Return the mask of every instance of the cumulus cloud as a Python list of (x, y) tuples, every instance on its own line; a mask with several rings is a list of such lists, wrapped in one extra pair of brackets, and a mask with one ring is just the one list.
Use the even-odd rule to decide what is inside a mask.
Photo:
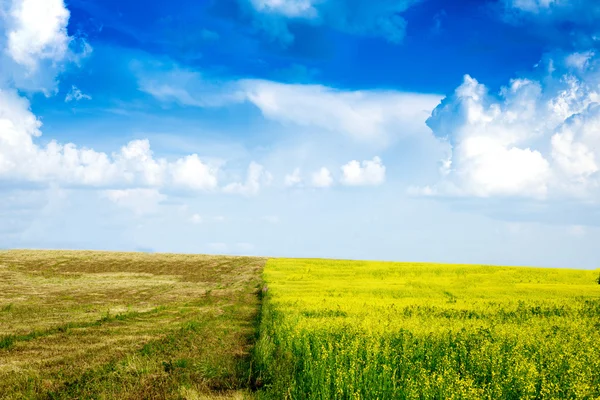
[(597, 187), (599, 183), (598, 176), (600, 161), (600, 104), (595, 103), (590, 105), (583, 111), (568, 118), (556, 131), (551, 140), (551, 153), (559, 174), (569, 186)]
[(71, 89), (67, 94), (65, 98), (65, 102), (77, 101), (84, 100), (90, 100), (93, 98), (89, 95), (85, 94), (78, 88), (74, 85), (73, 85)]
[(197, 154), (193, 154), (177, 160), (169, 165), (172, 178), (173, 185), (183, 188), (189, 188), (197, 190), (208, 190), (216, 188), (218, 183), (217, 179), (218, 167), (208, 165), (201, 161)]
[(8, 40), (7, 47), (8, 54), (18, 63), (33, 71), (37, 70), (39, 61), (46, 59), (57, 62), (63, 60), (67, 52), (70, 39), (67, 33), (67, 26), (70, 14), (62, 0), (13, 0), (9, 12), (9, 17), (6, 22), (8, 26), (7, 36)]
[(312, 186), (319, 188), (325, 188), (329, 187), (333, 185), (333, 177), (330, 171), (327, 168), (323, 167), (312, 174), (311, 179)]
[(49, 96), (56, 92), (57, 81), (56, 77), (66, 66), (72, 63), (76, 65), (92, 51), (91, 46), (82, 38), (70, 37), (67, 32), (67, 26), (70, 14), (62, 0), (8, 0), (0, 3), (0, 66), (0, 86), (13, 87), (30, 92), (40, 91)]
[[(127, 204), (146, 195), (157, 200), (157, 196), (143, 190), (173, 189), (182, 190), (210, 190), (217, 187), (218, 167), (203, 162), (196, 153), (171, 161), (154, 156), (148, 140), (133, 140), (114, 153), (110, 154), (76, 146), (72, 143), (62, 144), (52, 140), (46, 145), (38, 144), (42, 123), (31, 111), (29, 101), (18, 93), (19, 85), (7, 60), (19, 65), (32, 83), (49, 72), (53, 80), (59, 64), (73, 60), (69, 46), (73, 39), (66, 34), (69, 14), (62, 0), (13, 0), (0, 6), (0, 26), (6, 30), (5, 37), (0, 38), (0, 44), (6, 39), (0, 58), (2, 63), (0, 70), (0, 180), (16, 183), (26, 182), (43, 186), (56, 185), (71, 187), (91, 187), (116, 190), (105, 195), (115, 203)], [(64, 101), (77, 101), (91, 98), (73, 85)], [(122, 192), (126, 189), (139, 191)]]
[(568, 62), (568, 56), (553, 74), (539, 81), (527, 79), (514, 79), (495, 96), (489, 93), (486, 87), (470, 76), (465, 76), (464, 82), (434, 110), (428, 124), (436, 135), (450, 144), (452, 151), (446, 165), (446, 176), (436, 185), (419, 189), (413, 188), (411, 192), (430, 195), (440, 194), (471, 195), (479, 197), (508, 196), (543, 198), (558, 196), (576, 197), (582, 199), (598, 199), (600, 152), (600, 97), (599, 90), (600, 78), (594, 71), (599, 59), (591, 56), (588, 67)]
[(295, 168), (293, 172), (291, 174), (287, 174), (284, 179), (284, 185), (287, 187), (292, 187), (300, 185), (302, 181), (301, 173), (299, 168)]
[(366, 160), (361, 163), (355, 160), (349, 162), (341, 167), (342, 173), (342, 177), (341, 182), (346, 185), (352, 186), (373, 185), (381, 185), (385, 180), (386, 167), (382, 164), (382, 160), (378, 157), (374, 157), (373, 160)]
[(12, 90), (0, 90), (0, 179), (11, 181), (24, 181), (46, 185), (52, 182), (68, 186), (119, 187), (127, 186), (140, 187), (174, 187), (192, 190), (208, 190), (217, 187), (217, 167), (204, 164), (196, 154), (168, 162), (164, 159), (154, 157), (148, 140), (133, 140), (112, 155), (85, 148), (79, 148), (72, 143), (62, 144), (52, 141), (45, 146), (41, 146), (36, 143), (36, 138), (41, 136), (41, 122), (30, 110), (29, 102)]
[(203, 222), (203, 218), (198, 214), (193, 214), (191, 218), (190, 217), (190, 222), (192, 222), (194, 224), (201, 224)]
[(271, 184), (272, 179), (272, 175), (261, 165), (255, 162), (251, 162), (248, 169), (246, 180), (244, 183), (235, 182), (229, 184), (224, 187), (223, 191), (227, 193), (233, 193), (248, 196), (252, 196), (258, 194), (262, 186)]

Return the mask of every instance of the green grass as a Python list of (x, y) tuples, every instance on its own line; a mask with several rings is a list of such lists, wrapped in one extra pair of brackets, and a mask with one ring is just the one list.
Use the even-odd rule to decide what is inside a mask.
[(600, 394), (600, 286), (597, 282), (598, 271), (591, 271), (431, 264), (269, 259), (263, 275), (269, 290), (263, 304), (259, 340), (254, 351), (257, 384), (262, 385), (261, 397), (276, 399), (599, 399)]
[(250, 398), (250, 354), (259, 307), (260, 273), (265, 260), (261, 258), (158, 254), (48, 251), (0, 251), (0, 399), (50, 399), (95, 398), (112, 399), (169, 398), (199, 399), (206, 398)]

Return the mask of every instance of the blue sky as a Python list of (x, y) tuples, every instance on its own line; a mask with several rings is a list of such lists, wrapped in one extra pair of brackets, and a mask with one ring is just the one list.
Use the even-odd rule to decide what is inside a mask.
[(600, 29), (597, 24), (600, 8), (593, 0), (381, 0), (215, 0), (211, 1), (7, 0), (0, 3), (0, 246), (7, 248), (64, 248), (236, 254), (599, 268), (600, 258), (596, 249), (600, 236)]

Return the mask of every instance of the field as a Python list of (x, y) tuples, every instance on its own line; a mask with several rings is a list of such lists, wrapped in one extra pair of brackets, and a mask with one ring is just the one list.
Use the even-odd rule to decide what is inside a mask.
[(599, 271), (590, 271), (450, 265), (306, 260), (269, 259), (263, 276), (268, 286), (255, 356), (263, 386), (261, 397), (277, 399), (600, 399), (600, 286), (597, 282)]
[(0, 399), (13, 399), (381, 399), (600, 399), (600, 288), (597, 271), (324, 260), (129, 253), (49, 251), (0, 251)]
[(244, 398), (250, 383), (249, 353), (254, 337), (259, 307), (258, 296), (263, 259), (184, 255), (88, 252), (2, 251), (0, 255), (0, 399), (47, 398), (108, 398), (121, 399), (176, 398), (194, 399), (211, 398)]

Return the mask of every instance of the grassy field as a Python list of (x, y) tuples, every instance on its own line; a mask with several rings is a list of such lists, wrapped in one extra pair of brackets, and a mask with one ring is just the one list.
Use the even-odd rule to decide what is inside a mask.
[(249, 352), (255, 337), (259, 303), (260, 274), (265, 261), (259, 258), (127, 253), (28, 251), (0, 251), (0, 399), (46, 398), (51, 399), (93, 398), (122, 399), (165, 398), (201, 399), (248, 397), (251, 383)]
[(597, 271), (321, 260), (314, 260), (129, 253), (46, 251), (0, 251), (0, 399), (253, 399), (600, 399), (600, 288)]
[(477, 266), (308, 260), (270, 259), (265, 267), (264, 278), (269, 289), (263, 303), (259, 340), (254, 351), (264, 398), (289, 399), (600, 399), (600, 288), (597, 271), (515, 268)]

